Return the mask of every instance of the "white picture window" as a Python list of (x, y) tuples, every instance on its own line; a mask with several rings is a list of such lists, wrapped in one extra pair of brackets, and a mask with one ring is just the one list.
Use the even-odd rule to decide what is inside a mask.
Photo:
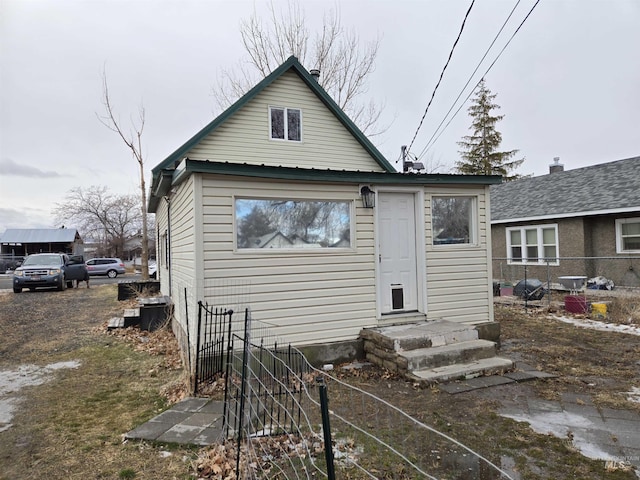
[(301, 140), (301, 110), (299, 109), (276, 107), (269, 107), (270, 117), (270, 139), (300, 142)]
[(433, 196), (431, 201), (432, 211), (433, 245), (440, 245), (465, 244), (474, 244), (476, 241), (475, 228), (476, 223), (475, 216), (475, 197), (461, 196)]
[(640, 217), (634, 218), (616, 219), (615, 223), (616, 229), (616, 249), (617, 253), (640, 253)]
[(542, 225), (515, 227), (506, 228), (507, 254), (509, 263), (533, 263), (558, 265), (558, 254), (559, 250), (558, 241), (558, 232), (556, 224)]
[(235, 200), (235, 215), (236, 243), (238, 249), (306, 249), (351, 248), (351, 219), (352, 201), (323, 201), (276, 199), (239, 199)]

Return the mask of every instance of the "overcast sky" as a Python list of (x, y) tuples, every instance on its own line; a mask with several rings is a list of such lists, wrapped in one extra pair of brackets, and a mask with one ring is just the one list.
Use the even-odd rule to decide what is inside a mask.
[[(6, 228), (56, 227), (50, 211), (74, 187), (106, 186), (114, 193), (137, 193), (137, 165), (120, 139), (97, 121), (96, 112), (102, 112), (102, 70), (106, 68), (113, 104), (125, 126), (143, 103), (147, 115), (143, 141), (149, 171), (212, 119), (216, 108), (211, 94), (222, 69), (230, 69), (245, 58), (238, 25), (254, 11), (267, 12), (265, 1), (140, 1), (0, 0), (0, 236)], [(485, 78), (505, 117), (498, 125), (504, 150), (517, 149), (526, 160), (519, 173), (543, 175), (557, 155), (566, 170), (640, 155), (640, 0), (542, 0)], [(339, 0), (335, 1), (303, 1), (308, 24), (318, 26), (324, 10), (338, 7), (344, 27), (356, 30), (363, 42), (381, 38), (376, 66), (366, 95), (385, 106), (382, 123), (390, 126), (384, 135), (371, 139), (393, 164), (398, 158), (401, 146), (410, 144), (468, 8), (470, 1)], [(517, 0), (477, 0), (459, 44), (411, 150), (420, 154), (472, 73)], [(422, 159), (448, 173), (459, 156), (457, 143), (468, 131), (467, 103)], [(474, 85), (536, 1), (522, 0), (503, 34), (470, 84)]]

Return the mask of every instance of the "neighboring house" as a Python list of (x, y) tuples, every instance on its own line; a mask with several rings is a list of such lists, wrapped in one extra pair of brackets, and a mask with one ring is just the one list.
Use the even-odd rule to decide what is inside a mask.
[(84, 246), (82, 239), (76, 229), (63, 227), (56, 229), (7, 229), (0, 239), (1, 254), (4, 256), (25, 256), (35, 253), (62, 253), (82, 255)]
[[(198, 300), (226, 308), (234, 295), (248, 299), (253, 318), (268, 323), (276, 336), (297, 345), (354, 341), (363, 327), (439, 319), (477, 324), (493, 321), (489, 218), (489, 185), (501, 182), (500, 176), (399, 174), (343, 112), (293, 56), (152, 170), (152, 185), (148, 211), (156, 213), (159, 275), (162, 293), (173, 296), (175, 320), (195, 338)], [(456, 243), (436, 245), (432, 231), (444, 231), (451, 218), (442, 211), (443, 205), (454, 206), (467, 233)], [(261, 238), (271, 249), (246, 240)], [(366, 208), (363, 199), (376, 201)]]
[(640, 286), (640, 156), (622, 160), (566, 171), (558, 161), (550, 167), (550, 174), (491, 186), (491, 225), (494, 263), (493, 270), (497, 278), (502, 270), (519, 271), (522, 279), (523, 265), (527, 265), (527, 275), (546, 281), (548, 272), (552, 282), (557, 282), (558, 276), (577, 275), (590, 277), (603, 276), (618, 285)]

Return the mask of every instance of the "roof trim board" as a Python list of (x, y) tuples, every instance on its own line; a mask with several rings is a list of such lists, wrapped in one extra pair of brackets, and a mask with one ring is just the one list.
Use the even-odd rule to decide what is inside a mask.
[(502, 177), (497, 175), (472, 175), (432, 174), (408, 174), (384, 172), (337, 170), (325, 169), (327, 170), (260, 165), (205, 161), (185, 159), (176, 170), (172, 185), (176, 185), (182, 182), (190, 173), (206, 173), (237, 176), (315, 182), (360, 183), (406, 185), (488, 185), (497, 184), (502, 181)]

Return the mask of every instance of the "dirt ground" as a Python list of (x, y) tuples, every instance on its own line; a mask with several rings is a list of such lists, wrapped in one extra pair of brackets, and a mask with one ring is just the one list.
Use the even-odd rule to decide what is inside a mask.
[[(60, 362), (78, 362), (78, 367), (50, 372), (50, 381), (5, 394), (16, 399), (10, 428), (0, 432), (0, 479), (45, 478), (92, 478), (179, 479), (196, 478), (197, 459), (202, 450), (172, 445), (124, 442), (122, 435), (179, 399), (184, 381), (175, 344), (169, 332), (149, 336), (130, 328), (125, 335), (106, 334), (104, 326), (110, 317), (120, 315), (125, 305), (118, 301), (115, 286), (96, 288), (49, 292), (0, 293), (0, 371), (10, 371), (25, 365), (45, 366)], [(522, 479), (636, 479), (634, 472), (607, 469), (604, 462), (587, 459), (570, 446), (568, 440), (534, 433), (526, 423), (517, 423), (496, 413), (503, 403), (520, 396), (557, 399), (565, 392), (589, 394), (597, 406), (640, 411), (640, 404), (629, 401), (625, 393), (640, 385), (640, 337), (578, 328), (549, 319), (543, 306), (525, 311), (520, 305), (496, 305), (496, 318), (502, 326), (502, 346), (500, 354), (559, 376), (554, 379), (515, 384), (451, 395), (436, 387), (421, 389), (402, 378), (376, 368), (347, 371), (336, 368), (335, 374), (367, 391), (371, 391), (420, 420), (488, 456), (509, 456)], [(349, 401), (333, 397), (330, 402)]]

